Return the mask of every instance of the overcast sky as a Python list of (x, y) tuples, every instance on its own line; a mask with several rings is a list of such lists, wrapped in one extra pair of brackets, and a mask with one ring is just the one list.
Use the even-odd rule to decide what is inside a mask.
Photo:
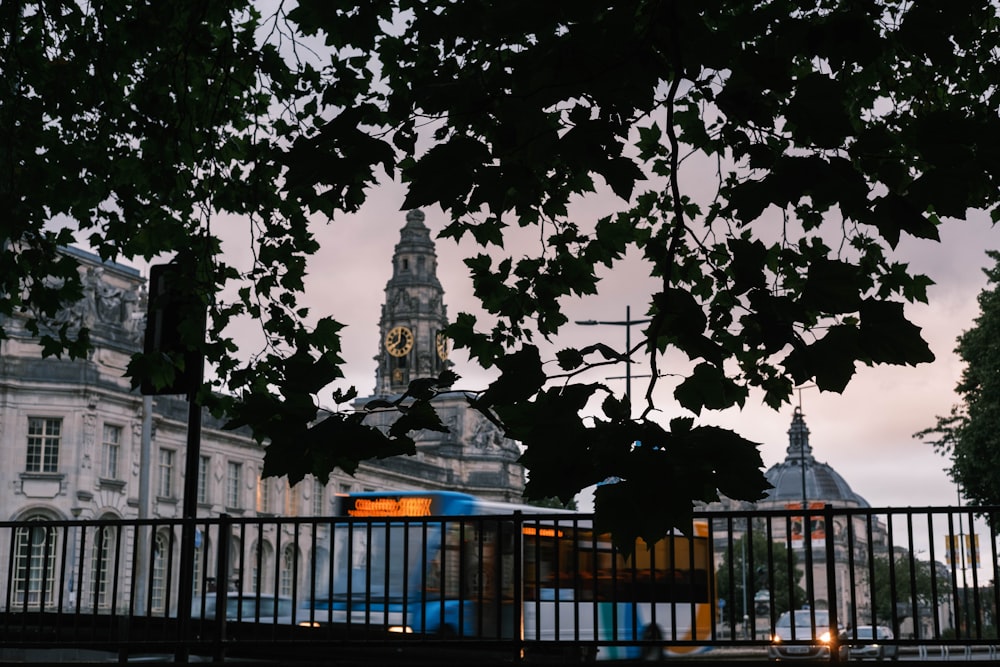
[[(970, 327), (978, 312), (976, 297), (986, 283), (982, 268), (987, 265), (986, 249), (1000, 248), (1000, 232), (988, 224), (988, 216), (975, 213), (968, 222), (945, 222), (940, 243), (903, 239), (898, 257), (931, 277), (937, 283), (929, 289), (930, 304), (907, 306), (907, 313), (922, 330), (938, 360), (915, 367), (862, 367), (842, 396), (804, 387), (800, 400), (815, 456), (835, 469), (874, 507), (948, 505), (956, 503), (956, 488), (944, 472), (949, 462), (911, 435), (934, 423), (936, 415), (946, 414), (957, 399), (953, 391), (962, 367), (953, 351), (958, 334)], [(374, 390), (375, 358), (379, 348), (378, 320), (393, 251), (405, 220), (400, 187), (387, 187), (375, 193), (359, 214), (341, 216), (317, 231), (323, 249), (311, 269), (305, 301), (319, 314), (328, 314), (348, 326), (343, 333), (347, 380), (365, 396)], [(784, 459), (793, 406), (776, 412), (763, 405), (759, 395), (751, 394), (745, 409), (703, 414), (698, 422), (729, 427), (759, 444), (766, 468)], [(631, 305), (633, 318), (642, 317), (648, 292), (644, 284), (645, 267), (625, 266), (609, 276), (599, 295), (566, 304), (569, 319), (624, 320), (626, 305)], [(450, 318), (461, 311), (479, 313), (462, 259), (469, 250), (448, 239), (437, 241), (439, 273)], [(584, 345), (598, 339), (624, 348), (624, 326), (584, 327), (570, 324), (559, 346)], [(462, 388), (483, 388), (488, 379), (459, 353), (453, 355)], [(445, 225), (445, 216), (437, 209), (425, 209), (426, 223), (434, 236)], [(666, 385), (658, 402), (663, 406), (662, 421), (685, 412), (675, 409)], [(633, 365), (632, 396), (640, 396), (644, 391), (644, 364)], [(599, 381), (625, 372), (602, 369), (588, 380)], [(624, 380), (609, 379), (607, 384), (624, 393)], [(596, 218), (602, 211), (589, 208), (588, 213)]]

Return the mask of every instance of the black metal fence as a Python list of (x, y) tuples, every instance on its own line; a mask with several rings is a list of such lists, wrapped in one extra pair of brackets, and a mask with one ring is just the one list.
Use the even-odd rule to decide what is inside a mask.
[[(0, 645), (5, 652), (62, 648), (108, 652), (119, 657), (161, 653), (178, 657), (291, 656), (318, 658), (335, 653), (390, 651), (398, 659), (446, 649), (530, 661), (547, 657), (614, 658), (656, 657), (728, 650), (795, 657), (819, 650), (832, 659), (967, 647), (993, 651), (998, 644), (997, 529), (969, 508), (852, 509), (797, 505), (776, 511), (698, 512), (689, 533), (625, 555), (591, 528), (591, 516), (568, 514), (374, 519), (346, 518), (205, 518), (186, 524), (195, 531), (192, 579), (179, 581), (183, 520), (0, 522), (0, 552), (7, 554), (7, 566), (0, 574)], [(183, 586), (191, 587), (192, 609), (178, 608)]]

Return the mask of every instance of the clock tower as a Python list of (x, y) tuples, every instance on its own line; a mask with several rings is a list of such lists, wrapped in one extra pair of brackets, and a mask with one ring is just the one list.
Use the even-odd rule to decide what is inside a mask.
[(422, 211), (414, 210), (408, 213), (393, 255), (391, 276), (385, 287), (385, 298), (379, 323), (380, 338), (375, 395), (393, 395), (405, 392), (410, 381), (418, 377), (436, 376), (447, 366), (448, 344), (441, 332), (447, 324), (446, 310), (443, 301), (443, 289), (436, 274), (437, 260), (435, 245), (424, 222), (425, 217)]
[[(465, 393), (458, 390), (434, 396), (432, 403), (446, 430), (419, 430), (411, 433), (416, 446), (414, 454), (366, 461), (351, 475), (337, 478), (341, 492), (366, 489), (428, 489), (461, 491), (486, 499), (510, 502), (521, 502), (526, 479), (519, 444), (505, 437), (495, 425), (471, 406)], [(441, 334), (447, 323), (443, 289), (437, 275), (437, 259), (434, 242), (421, 211), (413, 210), (408, 213), (392, 258), (392, 274), (385, 287), (385, 299), (379, 320), (379, 336), (375, 390), (373, 396), (355, 398), (354, 410), (365, 413), (364, 424), (388, 433), (401, 414), (395, 409), (367, 409), (373, 398), (384, 399), (403, 394), (413, 379), (434, 377), (453, 365), (448, 359), (449, 346)]]

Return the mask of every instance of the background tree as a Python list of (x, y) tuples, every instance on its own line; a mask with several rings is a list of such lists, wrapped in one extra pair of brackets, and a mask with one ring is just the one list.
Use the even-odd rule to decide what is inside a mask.
[[(778, 408), (799, 382), (841, 392), (859, 364), (918, 364), (934, 357), (904, 312), (904, 303), (925, 300), (928, 281), (891, 257), (902, 235), (936, 240), (939, 216), (963, 217), (970, 206), (997, 210), (997, 6), (990, 2), (721, 0), (712, 4), (654, 0), (629, 4), (379, 0), (348, 7), (322, 0), (301, 0), (264, 18), (248, 0), (199, 5), (111, 0), (77, 5), (42, 1), (3, 4), (1, 44), (8, 83), (0, 93), (0, 199), (9, 221), (3, 230), (0, 313), (24, 312), (48, 353), (84, 354), (86, 328), (46, 325), (59, 306), (82, 293), (73, 264), (55, 248), (82, 237), (106, 259), (193, 253), (207, 279), (197, 286), (209, 310), (209, 337), (186, 342), (205, 354), (215, 373), (198, 398), (268, 444), (264, 473), (325, 478), (335, 466), (351, 473), (362, 459), (415, 452), (414, 429), (445, 429), (429, 400), (452, 385), (456, 377), (420, 378), (403, 398), (370, 406), (402, 414), (384, 435), (348, 408), (321, 408), (320, 395), (340, 407), (356, 396), (354, 388), (340, 387), (339, 323), (297, 307), (306, 267), (317, 246), (309, 226), (360, 206), (380, 170), (406, 183), (406, 207), (440, 205), (450, 218), (445, 238), (471, 237), (482, 249), (465, 260), (487, 319), (460, 312), (447, 334), (499, 378), (470, 400), (525, 448), (529, 497), (570, 497), (612, 475), (622, 481), (597, 489), (597, 521), (622, 537), (656, 539), (672, 527), (690, 528), (692, 499), (758, 499), (767, 487), (757, 446), (733, 432), (694, 423), (703, 412), (744, 404), (753, 389)], [(650, 323), (631, 351), (595, 344), (543, 354), (538, 341), (558, 351), (565, 300), (599, 290), (598, 272), (630, 257), (642, 262), (657, 285), (645, 301)], [(606, 385), (572, 381), (587, 367), (624, 361), (640, 351), (653, 367), (640, 416)], [(244, 271), (229, 264), (217, 240), (223, 212), (239, 216), (251, 231), (253, 266)], [(229, 325), (243, 315), (260, 321), (266, 344), (256, 355), (237, 350)], [(668, 369), (677, 405), (691, 413), (664, 425), (655, 420), (654, 388)], [(618, 197), (618, 212), (596, 220), (570, 215), (570, 204), (597, 194)], [(139, 356), (129, 371), (165, 384), (183, 360)], [(538, 250), (502, 251), (510, 226), (533, 227)]]
[(956, 390), (962, 402), (953, 408), (949, 415), (938, 418), (935, 426), (920, 432), (915, 436), (929, 441), (937, 451), (951, 460), (950, 474), (960, 487), (962, 493), (972, 505), (1000, 505), (1000, 380), (997, 376), (1000, 365), (1000, 350), (997, 345), (1000, 335), (1000, 252), (986, 251), (994, 265), (984, 269), (989, 284), (978, 296), (980, 312), (973, 327), (960, 336), (955, 351), (965, 365)]
[[(872, 603), (873, 623), (877, 620), (879, 625), (892, 625), (895, 618), (896, 625), (891, 629), (899, 637), (900, 625), (905, 618), (914, 619), (915, 624), (921, 606), (928, 605), (935, 611), (939, 602), (951, 595), (951, 583), (947, 576), (935, 576), (932, 562), (917, 560), (907, 553), (895, 553), (891, 564), (888, 556), (881, 556), (873, 558)], [(911, 582), (911, 559), (913, 566), (913, 576)]]
[[(783, 543), (775, 542), (769, 545), (765, 533), (756, 531), (749, 538), (745, 535), (734, 541), (733, 547), (726, 549), (725, 556), (716, 573), (719, 598), (726, 599), (725, 618), (730, 618), (729, 613), (738, 622), (742, 622), (744, 615), (750, 615), (749, 609), (754, 608), (754, 598), (758, 591), (768, 591), (776, 615), (791, 609), (798, 609), (807, 599), (805, 590), (798, 584), (805, 572), (798, 567), (798, 555), (791, 551), (792, 569), (788, 567), (789, 551)], [(769, 613), (762, 609), (755, 612), (757, 617), (770, 618)]]

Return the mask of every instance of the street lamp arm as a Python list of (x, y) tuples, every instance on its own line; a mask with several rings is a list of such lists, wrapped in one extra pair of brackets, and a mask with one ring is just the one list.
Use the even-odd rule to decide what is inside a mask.
[(616, 321), (605, 321), (589, 320), (575, 321), (575, 324), (587, 326), (602, 325), (607, 325), (630, 326), (636, 324), (648, 323), (652, 321), (651, 319), (640, 319), (636, 320)]
[[(643, 324), (652, 322), (651, 318), (631, 319), (631, 307), (626, 305), (626, 320), (619, 321), (577, 320), (576, 324), (585, 326), (606, 325), (624, 326), (626, 334), (625, 362), (626, 366), (626, 390), (625, 395), (627, 402), (631, 405), (631, 367), (632, 361), (631, 356), (633, 352), (631, 341), (631, 326), (637, 324)], [(656, 368), (656, 354), (650, 354), (653, 372), (653, 379), (647, 391), (647, 400), (652, 407), (651, 398), (652, 388), (659, 374)], [(635, 346), (638, 350), (642, 344)]]

